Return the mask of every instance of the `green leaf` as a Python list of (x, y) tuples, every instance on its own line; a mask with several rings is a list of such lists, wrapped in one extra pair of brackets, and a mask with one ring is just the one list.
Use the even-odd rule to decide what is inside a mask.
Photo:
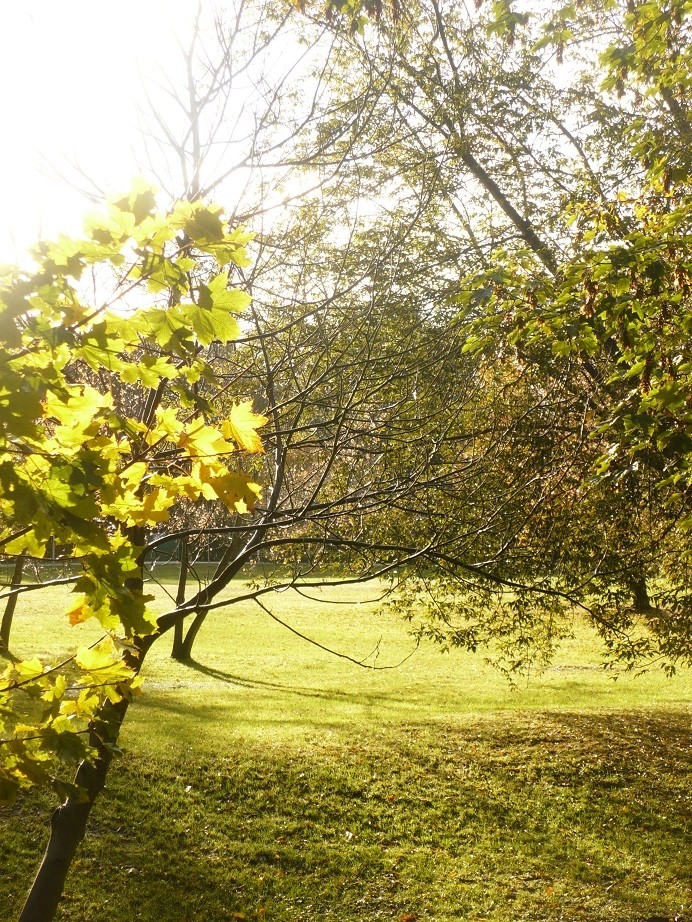
[(198, 305), (203, 308), (236, 312), (240, 312), (246, 308), (251, 300), (248, 294), (238, 289), (228, 289), (228, 273), (221, 273), (205, 284), (200, 285), (199, 290)]
[(562, 340), (554, 340), (551, 345), (551, 349), (554, 355), (564, 357), (566, 357), (570, 355), (572, 351), (572, 346), (569, 342)]
[(206, 309), (192, 304), (186, 311), (190, 324), (199, 341), (203, 345), (208, 345), (216, 340), (225, 343), (236, 339), (241, 331), (237, 320), (231, 315), (223, 311)]
[(197, 243), (212, 243), (224, 240), (225, 234), (224, 224), (221, 218), (221, 210), (215, 207), (205, 207), (200, 204), (194, 210), (192, 215), (184, 225), (185, 231), (191, 239)]

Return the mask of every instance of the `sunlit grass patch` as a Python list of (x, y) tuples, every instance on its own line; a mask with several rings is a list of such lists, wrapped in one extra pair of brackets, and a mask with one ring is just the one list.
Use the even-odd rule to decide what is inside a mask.
[[(66, 920), (258, 919), (431, 920), (620, 920), (638, 922), (654, 915), (671, 919), (690, 903), (690, 738), (688, 713), (639, 711), (627, 713), (508, 713), (445, 723), (362, 728), (350, 737), (236, 744), (196, 732), (194, 722), (181, 723), (177, 744), (150, 746), (148, 739), (120, 762), (96, 812), (59, 919)], [(26, 802), (13, 814), (14, 841), (36, 837), (39, 821)], [(15, 899), (21, 886), (14, 857), (11, 878), (3, 885)], [(21, 863), (26, 868), (29, 848), (25, 845)]]
[[(59, 918), (64, 922), (267, 919), (280, 920), (431, 920), (632, 922), (689, 915), (692, 847), (691, 676), (609, 674), (600, 668), (595, 638), (582, 626), (548, 670), (514, 689), (478, 656), (422, 646), (395, 670), (363, 669), (304, 642), (248, 602), (209, 617), (200, 634), (191, 665), (172, 662), (166, 637), (155, 647), (147, 664), (145, 694), (132, 705), (122, 738), (126, 754), (116, 761), (69, 882)], [(415, 648), (406, 628), (391, 612), (378, 613), (371, 587), (328, 592), (348, 604), (324, 604), (287, 591), (270, 598), (271, 611), (328, 647), (378, 665), (397, 664)], [(46, 840), (49, 804), (45, 798), (28, 795), (0, 818), (0, 920), (12, 920)], [(17, 614), (14, 639), (18, 651), (30, 652), (36, 639), (47, 656), (99, 635), (97, 625), (71, 628), (54, 616), (70, 594), (55, 590), (50, 613), (24, 606)]]

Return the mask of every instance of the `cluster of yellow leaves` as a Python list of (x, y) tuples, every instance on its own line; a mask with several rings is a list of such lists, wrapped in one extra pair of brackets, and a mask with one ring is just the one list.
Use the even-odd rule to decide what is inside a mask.
[[(11, 802), (19, 789), (36, 785), (51, 786), (62, 798), (68, 794), (79, 794), (71, 783), (60, 777), (59, 768), (72, 766), (94, 754), (89, 735), (96, 731), (92, 722), (105, 696), (113, 703), (137, 693), (141, 680), (123, 660), (113, 640), (107, 638), (93, 646), (80, 648), (75, 656), (60, 664), (60, 668), (46, 666), (37, 658), (11, 665), (0, 679), (0, 798), (0, 802)], [(21, 719), (20, 714), (28, 708), (18, 706), (22, 700), (31, 703), (31, 710), (38, 715), (30, 722)]]
[[(213, 393), (214, 369), (205, 359), (204, 348), (212, 342), (229, 343), (238, 333), (237, 313), (250, 301), (246, 293), (230, 287), (229, 265), (246, 266), (249, 234), (227, 226), (220, 208), (200, 202), (177, 202), (168, 213), (157, 213), (154, 190), (138, 182), (127, 196), (111, 203), (108, 213), (89, 217), (84, 239), (62, 238), (36, 247), (37, 268), (33, 274), (10, 270), (0, 275), (0, 555), (43, 557), (56, 546), (81, 564), (81, 575), (75, 584), (77, 599), (66, 615), (73, 624), (97, 617), (111, 638), (95, 648), (81, 651), (63, 668), (46, 668), (38, 658), (10, 665), (0, 680), (0, 801), (10, 799), (21, 785), (51, 783), (64, 794), (55, 765), (89, 756), (86, 729), (103, 700), (118, 701), (136, 686), (135, 674), (113, 642), (119, 634), (126, 649), (136, 650), (137, 638), (157, 628), (141, 582), (142, 537), (147, 529), (161, 529), (179, 501), (217, 501), (236, 513), (251, 511), (262, 490), (242, 468), (243, 455), (263, 451), (257, 430), (267, 422), (246, 401), (236, 404), (225, 419), (213, 421), (209, 402), (192, 389), (202, 380)], [(112, 294), (101, 305), (84, 299), (80, 277), (89, 266)], [(34, 722), (20, 721), (18, 699), (24, 696), (39, 702), (41, 713)]]

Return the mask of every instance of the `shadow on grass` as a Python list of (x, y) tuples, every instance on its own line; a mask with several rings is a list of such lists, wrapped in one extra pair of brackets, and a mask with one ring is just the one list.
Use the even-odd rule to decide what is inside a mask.
[(193, 671), (242, 692), (238, 696), (221, 693), (215, 685), (176, 683), (171, 684), (147, 683), (145, 695), (137, 701), (136, 711), (146, 723), (156, 714), (157, 725), (154, 731), (158, 737), (179, 736), (181, 724), (195, 727), (191, 741), (200, 727), (208, 728), (221, 721), (224, 728), (283, 735), (282, 728), (292, 735), (297, 731), (343, 730), (353, 728), (354, 722), (366, 726), (381, 721), (385, 724), (419, 717), (416, 706), (393, 694), (363, 690), (346, 691), (336, 688), (309, 687), (254, 678), (220, 670), (195, 661), (188, 661), (186, 665)]
[[(505, 713), (451, 723), (374, 727), (343, 739), (286, 746), (226, 740), (198, 731), (195, 746), (161, 755), (129, 755), (117, 762), (72, 878), (59, 919), (114, 922), (245, 918), (291, 922), (338, 919), (344, 922), (409, 919), (442, 921), (491, 918), (496, 922), (645, 922), (650, 919), (688, 919), (692, 847), (692, 737), (689, 710), (632, 711)], [(22, 837), (32, 818), (28, 805), (1, 816), (0, 854), (7, 834)], [(3, 887), (17, 895), (17, 850), (11, 861), (12, 886), (0, 880), (0, 906), (4, 905)], [(194, 738), (195, 719), (192, 715), (187, 737)]]
[(302, 698), (338, 702), (357, 705), (400, 705), (402, 699), (394, 694), (376, 693), (361, 690), (350, 692), (334, 688), (312, 688), (304, 686), (273, 682), (227, 672), (208, 666), (193, 660), (189, 660), (185, 664), (195, 671), (224, 683), (246, 689), (274, 692)]
[[(318, 690), (261, 680), (231, 673), (207, 666), (191, 658), (182, 664), (194, 670), (224, 683), (251, 689), (265, 689), (276, 690), (304, 696), (315, 697), (327, 696), (332, 697), (332, 692), (328, 693)], [(342, 696), (346, 697), (346, 693), (335, 691), (333, 696)]]

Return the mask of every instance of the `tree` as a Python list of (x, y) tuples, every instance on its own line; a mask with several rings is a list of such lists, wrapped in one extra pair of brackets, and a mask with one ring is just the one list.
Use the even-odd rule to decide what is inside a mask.
[[(327, 11), (337, 30), (344, 21), (364, 32), (363, 36), (341, 33), (350, 55), (359, 57), (362, 72), (395, 75), (383, 88), (384, 105), (399, 107), (401, 123), (409, 128), (409, 144), (419, 144), (421, 131), (429, 132), (431, 155), (442, 170), (462, 168), (504, 218), (504, 225), (478, 247), (486, 265), (463, 279), (459, 302), (477, 313), (509, 280), (521, 279), (526, 290), (523, 324), (546, 302), (554, 304), (571, 285), (587, 292), (584, 311), (560, 303), (562, 315), (577, 326), (585, 313), (590, 337), (585, 355), (572, 345), (573, 329), (549, 315), (539, 319), (553, 337), (552, 358), (577, 357), (586, 379), (607, 400), (620, 397), (592, 364), (597, 346), (605, 347), (603, 358), (627, 381), (640, 376), (652, 402), (651, 376), (677, 376), (671, 369), (685, 336), (686, 252), (675, 247), (685, 239), (690, 161), (688, 143), (691, 129), (686, 92), (690, 50), (690, 6), (686, 1), (561, 4), (517, 13), (511, 0), (475, 13), (433, 0), (410, 4), (328, 3)], [(440, 185), (452, 219), (455, 209), (451, 198), (471, 189), (459, 181)], [(641, 302), (638, 318), (612, 308), (619, 295), (624, 303)], [(648, 335), (628, 337), (621, 327), (645, 322)], [(360, 17), (376, 17), (380, 26), (372, 40)], [(677, 310), (675, 318), (661, 317), (661, 307), (670, 301)], [(483, 216), (473, 213), (474, 228), (482, 226)], [(391, 149), (401, 156), (401, 147), (392, 142)], [(506, 318), (499, 309), (491, 316)], [(643, 437), (652, 435), (647, 423)]]
[[(442, 380), (445, 358), (460, 348), (457, 340), (446, 347), (443, 329), (425, 324), (424, 311), (407, 305), (413, 285), (409, 276), (405, 295), (397, 275), (397, 254), (410, 230), (394, 215), (382, 224), (377, 247), (352, 210), (359, 180), (330, 161), (330, 143), (324, 133), (326, 64), (318, 62), (320, 75), (304, 94), (290, 92), (282, 75), (278, 86), (266, 87), (260, 62), (285, 24), (260, 7), (250, 13), (240, 6), (227, 29), (219, 22), (207, 46), (196, 33), (186, 56), (186, 85), (178, 100), (186, 113), (178, 130), (159, 116), (163, 140), (182, 164), (182, 188), (191, 198), (221, 182), (234, 165), (221, 165), (218, 177), (208, 167), (207, 154), (219, 146), (242, 149), (235, 162), (263, 177), (265, 170), (302, 171), (300, 202), (287, 219), (272, 218), (263, 228), (261, 203), (253, 211), (257, 188), (247, 186), (233, 210), (251, 214), (258, 229), (255, 260), (245, 282), (254, 295), (249, 326), (231, 349), (216, 349), (213, 360), (218, 374), (234, 381), (236, 391), (256, 400), (269, 418), (262, 481), (269, 485), (267, 506), (258, 506), (254, 517), (237, 521), (219, 511), (199, 522), (199, 507), (176, 506), (171, 525), (150, 549), (178, 541), (184, 559), (190, 544), (213, 534), (222, 547), (218, 573), (237, 574), (260, 554), (291, 567), (272, 575), (271, 585), (317, 583), (316, 561), (341, 562), (358, 580), (388, 572), (422, 549), (408, 541), (389, 542), (368, 523), (403, 496), (423, 491), (429, 478), (430, 439), (444, 440), (444, 425), (439, 406), (429, 425), (418, 411), (422, 404), (421, 376), (428, 370), (430, 388)], [(266, 107), (254, 119), (254, 134), (234, 141), (223, 120), (238, 73), (259, 81)], [(187, 625), (176, 624), (172, 655), (182, 659), (190, 658), (194, 640), (210, 609), (200, 604)], [(469, 396), (458, 386), (445, 394), (460, 408)], [(408, 451), (409, 465), (396, 464), (396, 477), (388, 469), (401, 452)], [(343, 246), (344, 228), (349, 228), (350, 244)], [(204, 137), (199, 126), (207, 124), (211, 134)], [(312, 36), (305, 41), (314, 52)]]
[[(105, 629), (102, 642), (59, 663), (17, 662), (7, 669), (3, 684), (2, 794), (9, 801), (19, 788), (50, 783), (63, 802), (53, 817), (50, 842), (21, 919), (51, 918), (94, 801), (103, 785), (142, 665), (154, 641), (189, 617), (194, 629), (209, 612), (230, 606), (238, 594), (226, 592), (235, 573), (258, 551), (271, 552), (283, 567), (267, 583), (242, 592), (258, 599), (280, 586), (319, 586), (338, 578), (315, 568), (339, 561), (356, 581), (387, 574), (416, 557), (447, 554), (429, 529), (407, 534), (407, 509), (431, 503), (425, 494), (440, 487), (434, 452), (454, 450), (446, 409), (453, 394), (458, 409), (474, 397), (444, 383), (444, 362), (467, 363), (448, 331), (426, 323), (401, 292), (397, 302), (351, 283), (352, 298), (318, 311), (296, 299), (292, 314), (260, 299), (245, 320), (245, 336), (231, 343), (239, 328), (234, 315), (249, 302), (247, 293), (229, 286), (229, 265), (242, 269), (247, 234), (227, 230), (219, 209), (200, 203), (178, 203), (167, 216), (156, 215), (151, 190), (141, 186), (112, 205), (108, 216), (90, 219), (86, 238), (39, 245), (35, 273), (11, 272), (3, 285), (4, 368), (2, 546), (5, 557), (41, 559), (57, 545), (61, 562), (72, 561), (77, 574), (9, 589), (9, 599), (70, 582), (81, 595), (66, 615), (74, 624), (95, 616)], [(150, 556), (165, 540), (194, 538), (202, 534), (232, 538), (210, 583), (187, 594), (182, 579), (174, 608), (156, 618), (147, 609), (144, 578)], [(223, 524), (180, 526), (180, 509), (189, 503), (218, 504), (231, 518)], [(96, 302), (85, 297), (88, 286), (110, 294)], [(260, 398), (266, 417), (251, 410), (250, 394)], [(64, 778), (64, 764), (78, 766), (73, 782)], [(24, 709), (23, 700), (39, 701), (38, 715)], [(264, 455), (256, 429), (267, 423)], [(394, 241), (379, 255), (387, 261), (397, 249)], [(383, 528), (386, 517), (399, 520), (399, 530)], [(229, 380), (241, 402), (228, 401)], [(265, 481), (266, 501), (260, 499), (260, 481)]]
[[(484, 337), (494, 327), (496, 338), (521, 354), (522, 360), (558, 369), (577, 368), (588, 389), (583, 397), (592, 445), (598, 445), (589, 472), (604, 498), (627, 514), (622, 496), (646, 497), (647, 514), (640, 537), (615, 544), (622, 552), (621, 570), (632, 601), (621, 598), (612, 605), (614, 626), (628, 641), (627, 660), (645, 656), (690, 662), (691, 588), (685, 566), (690, 520), (690, 373), (684, 357), (689, 349), (689, 141), (691, 133), (685, 86), (689, 57), (689, 4), (632, 4), (588, 8), (577, 18), (566, 8), (545, 25), (543, 43), (553, 49), (569, 33), (571, 40), (583, 39), (593, 27), (609, 25), (608, 44), (601, 50), (602, 78), (600, 109), (614, 109), (628, 145), (618, 159), (613, 148), (598, 151), (608, 164), (621, 164), (619, 187), (594, 199), (583, 195), (564, 210), (573, 232), (553, 275), (537, 275), (524, 260), (499, 256), (494, 286), (483, 312)], [(647, 629), (637, 629), (642, 616)]]
[[(242, 593), (258, 599), (282, 585), (315, 586), (340, 578), (315, 569), (318, 563), (349, 565), (352, 581), (388, 574), (405, 561), (435, 551), (426, 532), (423, 543), (400, 534), (395, 542), (381, 529), (385, 514), (400, 514), (436, 480), (430, 445), (446, 443), (440, 373), (449, 350), (441, 331), (427, 327), (405, 301), (373, 304), (366, 285), (329, 311), (296, 301), (290, 312), (260, 300), (244, 320), (245, 336), (238, 339), (236, 313), (250, 301), (246, 292), (229, 288), (229, 266), (243, 269), (248, 234), (227, 230), (218, 207), (179, 202), (166, 217), (155, 214), (152, 190), (140, 187), (113, 204), (107, 217), (91, 218), (86, 238), (39, 245), (35, 273), (9, 273), (3, 286), (4, 370), (2, 546), (5, 557), (40, 560), (57, 545), (60, 562), (71, 561), (77, 574), (8, 589), (7, 599), (70, 582), (81, 595), (67, 615), (74, 624), (95, 616), (105, 628), (102, 642), (59, 663), (17, 662), (7, 669), (3, 684), (2, 794), (9, 801), (19, 788), (50, 783), (63, 802), (54, 815), (47, 852), (21, 919), (51, 918), (92, 805), (103, 785), (146, 653), (161, 635), (191, 617), (193, 632), (208, 612), (230, 606), (238, 593), (225, 591), (240, 567), (261, 550), (287, 565), (266, 583)], [(227, 548), (210, 583), (186, 594), (182, 579), (174, 608), (156, 618), (147, 610), (144, 578), (151, 556), (163, 542), (202, 535), (226, 538)], [(226, 510), (210, 524), (195, 517), (181, 529), (181, 510), (194, 503)], [(252, 411), (249, 396), (260, 397), (266, 417)], [(78, 766), (73, 782), (65, 779), (63, 764)], [(38, 714), (25, 713), (24, 701), (38, 700)], [(255, 429), (266, 424), (265, 455)], [(108, 295), (87, 300), (88, 288)], [(260, 481), (265, 481), (266, 503), (260, 499)], [(228, 399), (230, 384), (240, 401)]]
[[(231, 406), (224, 420), (212, 425), (210, 404), (195, 393), (201, 377), (214, 387), (214, 371), (204, 355), (212, 342), (228, 342), (239, 332), (235, 314), (249, 303), (247, 293), (229, 286), (229, 268), (244, 265), (247, 234), (229, 229), (218, 207), (178, 202), (167, 214), (157, 214), (152, 190), (140, 184), (102, 215), (88, 219), (84, 240), (62, 238), (36, 247), (34, 272), (8, 271), (0, 289), (1, 356), (0, 547), (9, 560), (43, 559), (54, 541), (77, 569), (77, 575), (9, 589), (6, 599), (71, 582), (79, 596), (66, 615), (74, 625), (94, 616), (104, 628), (102, 640), (63, 661), (46, 665), (37, 659), (13, 662), (3, 676), (1, 691), (0, 795), (8, 802), (21, 787), (50, 784), (63, 801), (52, 818), (50, 843), (20, 919), (52, 919), (66, 874), (95, 799), (103, 785), (144, 658), (154, 641), (183, 615), (177, 610), (162, 623), (148, 610), (143, 578), (146, 529), (166, 521), (179, 499), (215, 501), (242, 514), (255, 504), (261, 489), (242, 469), (242, 457), (262, 450), (256, 430), (265, 421), (243, 402)], [(77, 765), (74, 781), (64, 780), (64, 766)]]
[[(18, 596), (16, 592), (8, 597), (5, 606), (0, 627), (0, 654), (11, 658), (9, 647), (11, 629)], [(20, 555), (15, 559), (10, 586), (11, 590), (16, 590), (21, 586), (26, 558), (24, 555)]]
[[(259, 555), (276, 563), (265, 587), (310, 586), (334, 579), (329, 566), (336, 564), (353, 581), (390, 574), (412, 557), (433, 553), (435, 533), (409, 541), (404, 533), (387, 535), (382, 523), (398, 506), (419, 503), (440, 477), (430, 458), (448, 442), (449, 410), (461, 413), (477, 389), (472, 373), (468, 375), (468, 388), (452, 382), (444, 370), (452, 362), (463, 365), (459, 340), (449, 336), (449, 331), (429, 324), (393, 284), (374, 295), (368, 279), (384, 276), (384, 264), (393, 256), (399, 237), (380, 247), (378, 254), (362, 252), (360, 265), (355, 261), (330, 280), (321, 275), (322, 293), (312, 301), (304, 286), (314, 284), (304, 268), (312, 265), (312, 248), (319, 246), (321, 255), (335, 265), (344, 258), (340, 246), (326, 244), (325, 223), (320, 221), (308, 241), (303, 230), (300, 268), (291, 279), (291, 268), (275, 265), (284, 255), (260, 256), (248, 280), (253, 296), (246, 335), (235, 343), (231, 354), (216, 357), (216, 369), (235, 382), (236, 392), (253, 397), (269, 420), (264, 432), (265, 453), (257, 477), (265, 484), (267, 501), (256, 506), (254, 515), (238, 522), (217, 522), (215, 534), (230, 536), (219, 566), (236, 574)], [(176, 656), (187, 659), (209, 609), (201, 607), (173, 649)], [(192, 521), (174, 538), (194, 537), (205, 531)], [(278, 304), (274, 291), (282, 291)]]

